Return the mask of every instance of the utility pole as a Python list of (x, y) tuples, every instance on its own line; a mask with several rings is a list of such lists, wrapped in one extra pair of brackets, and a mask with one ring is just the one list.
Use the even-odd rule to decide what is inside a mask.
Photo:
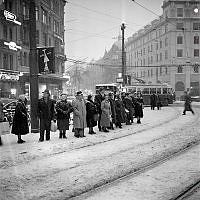
[(126, 60), (125, 56), (124, 41), (124, 35), (125, 25), (123, 22), (121, 26), (122, 36), (122, 72), (123, 84), (121, 85), (125, 86), (125, 82), (126, 68), (126, 62), (125, 58)]
[(36, 13), (35, 6), (36, 8), (35, 1), (36, 0), (30, 0), (29, 9), (29, 31), (30, 51), (29, 56), (30, 76), (30, 93), (31, 113), (31, 132), (36, 133), (38, 132), (39, 128), (39, 124), (37, 115), (38, 115), (37, 111), (38, 107), (38, 70), (39, 72), (37, 58), (36, 37)]

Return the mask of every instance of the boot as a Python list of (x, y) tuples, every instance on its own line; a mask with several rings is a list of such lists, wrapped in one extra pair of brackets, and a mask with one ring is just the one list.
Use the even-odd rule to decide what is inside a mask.
[(66, 135), (66, 131), (63, 131), (63, 138), (66, 139), (67, 139)]
[(93, 128), (89, 127), (89, 133), (87, 134), (93, 134), (92, 129)]

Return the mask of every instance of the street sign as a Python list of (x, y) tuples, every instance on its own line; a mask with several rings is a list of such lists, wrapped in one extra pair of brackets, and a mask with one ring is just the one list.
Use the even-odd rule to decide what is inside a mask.
[(38, 59), (39, 73), (55, 73), (55, 52), (54, 47), (46, 47), (42, 48), (37, 48), (38, 50)]
[(21, 50), (22, 49), (20, 45), (19, 47), (15, 42), (10, 41), (12, 42), (7, 43), (9, 42), (4, 42), (4, 45), (8, 46), (10, 50), (11, 49), (17, 51), (18, 49)]
[(116, 78), (116, 82), (119, 83), (123, 83), (123, 78)]
[(4, 15), (6, 19), (7, 20), (15, 23), (19, 25), (21, 25), (21, 22), (17, 21), (16, 19), (16, 15), (15, 15), (12, 13), (5, 10), (4, 11)]

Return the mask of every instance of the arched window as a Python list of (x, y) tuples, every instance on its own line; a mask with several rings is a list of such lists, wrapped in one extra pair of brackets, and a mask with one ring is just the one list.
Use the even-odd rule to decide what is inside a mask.
[(185, 90), (185, 86), (183, 82), (180, 81), (176, 83), (175, 86), (175, 91), (184, 91)]

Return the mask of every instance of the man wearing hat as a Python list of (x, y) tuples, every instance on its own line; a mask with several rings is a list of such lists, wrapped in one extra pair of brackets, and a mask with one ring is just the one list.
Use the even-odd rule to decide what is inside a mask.
[(105, 89), (102, 87), (100, 87), (99, 90), (99, 94), (95, 95), (95, 97), (94, 101), (97, 107), (97, 109), (99, 116), (98, 125), (99, 131), (102, 131), (102, 127), (100, 126), (101, 116), (102, 111), (101, 108), (101, 103), (104, 99), (105, 95)]
[(73, 110), (73, 120), (74, 132), (75, 130), (74, 136), (78, 138), (81, 137), (85, 137), (84, 134), (84, 129), (87, 125), (86, 120), (86, 109), (85, 102), (83, 98), (83, 93), (80, 91), (79, 90), (76, 94), (76, 99), (72, 102)]
[(55, 120), (55, 113), (54, 102), (50, 97), (50, 93), (48, 89), (47, 89), (43, 91), (43, 96), (38, 102), (38, 113), (40, 121), (40, 136), (39, 140), (40, 142), (44, 141), (44, 133), (46, 130), (46, 140), (50, 140), (50, 134), (51, 120)]

